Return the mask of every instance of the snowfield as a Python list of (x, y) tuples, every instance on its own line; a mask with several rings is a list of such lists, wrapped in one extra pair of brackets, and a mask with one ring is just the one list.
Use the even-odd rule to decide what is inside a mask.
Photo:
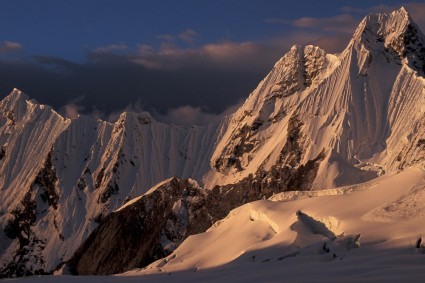
[[(236, 112), (209, 126), (177, 126), (158, 122), (148, 113), (123, 112), (115, 123), (80, 116), (73, 120), (66, 119), (49, 107), (29, 98), (17, 89), (0, 102), (0, 240), (0, 278), (56, 273), (52, 276), (5, 279), (14, 282), (271, 282), (425, 282), (425, 37), (403, 7), (391, 13), (371, 14), (363, 19), (346, 48), (341, 53), (332, 55), (315, 46), (293, 46), (277, 63)], [(71, 277), (69, 270), (79, 274), (120, 274), (108, 277)]]
[(404, 171), (383, 176), (365, 184), (320, 192), (298, 192), (296, 198), (284, 198), (276, 196), (272, 198), (285, 200), (261, 200), (244, 205), (234, 210), (224, 219), (218, 222), (206, 232), (191, 236), (169, 256), (154, 263), (143, 269), (138, 269), (114, 276), (87, 277), (55, 276), (33, 277), (9, 280), (15, 282), (194, 282), (343, 282), (423, 282), (425, 275), (425, 247), (423, 243), (416, 247), (418, 239), (425, 236), (425, 169), (417, 167), (413, 167)]

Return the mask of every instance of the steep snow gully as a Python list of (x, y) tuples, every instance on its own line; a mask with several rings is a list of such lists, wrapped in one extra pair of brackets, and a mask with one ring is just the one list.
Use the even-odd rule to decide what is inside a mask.
[[(412, 279), (423, 274), (414, 264), (424, 260), (420, 234), (425, 235), (423, 227), (425, 174), (425, 37), (404, 8), (391, 13), (371, 14), (362, 20), (346, 48), (340, 54), (328, 54), (317, 46), (294, 46), (280, 59), (238, 110), (221, 121), (207, 126), (188, 126), (168, 125), (157, 121), (148, 113), (123, 112), (115, 123), (80, 116), (73, 120), (67, 119), (16, 89), (0, 102), (0, 250), (0, 278), (47, 274), (66, 274), (95, 275), (127, 272), (116, 280), (132, 280), (133, 276), (164, 280), (159, 274), (166, 272), (182, 272), (174, 278), (181, 281), (189, 270), (215, 270), (223, 280), (227, 271), (241, 272), (241, 268), (255, 263), (251, 271), (239, 277), (242, 281), (262, 269), (273, 278), (278, 274), (270, 268), (285, 260), (288, 268), (284, 271), (293, 274), (296, 267), (311, 264), (312, 272), (328, 278), (320, 272), (319, 263), (339, 261), (332, 281), (346, 269), (363, 268), (362, 260), (373, 266), (404, 268), (396, 259), (411, 263)], [(409, 241), (420, 243), (410, 245), (414, 259), (402, 253)], [(373, 276), (377, 281), (386, 279), (378, 268)], [(385, 261), (370, 254), (394, 256)], [(205, 271), (193, 276), (201, 279), (211, 273)]]

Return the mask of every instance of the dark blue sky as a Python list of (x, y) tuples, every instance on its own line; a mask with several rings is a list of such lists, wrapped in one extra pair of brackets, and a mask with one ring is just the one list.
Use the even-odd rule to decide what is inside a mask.
[(425, 1), (345, 1), (327, 0), (318, 1), (246, 0), (242, 1), (222, 0), (207, 1), (171, 0), (144, 1), (128, 0), (78, 0), (68, 1), (46, 0), (15, 0), (11, 1), (0, 1), (0, 97), (6, 96), (13, 86), (23, 89), (27, 94), (43, 103), (50, 104), (64, 111), (63, 105), (70, 105), (81, 112), (99, 111), (109, 113), (123, 109), (126, 105), (138, 103), (138, 107), (165, 115), (172, 113), (184, 106), (190, 106), (194, 114), (208, 112), (217, 114), (246, 97), (277, 60), (294, 44), (316, 44), (331, 52), (341, 51), (362, 17), (371, 12), (386, 12), (404, 5), (423, 30), (424, 24)]

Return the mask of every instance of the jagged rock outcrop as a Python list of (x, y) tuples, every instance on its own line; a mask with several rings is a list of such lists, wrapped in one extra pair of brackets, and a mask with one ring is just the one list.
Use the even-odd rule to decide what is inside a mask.
[[(196, 126), (184, 127), (164, 124), (156, 121), (147, 113), (123, 113), (115, 124), (82, 116), (73, 120), (65, 119), (49, 107), (30, 99), (19, 90), (15, 90), (0, 102), (0, 277), (9, 277), (35, 274), (53, 271), (58, 264), (70, 258), (77, 248), (96, 227), (103, 218), (130, 199), (142, 194), (159, 181), (176, 175), (184, 177), (201, 177), (208, 168), (208, 162), (219, 124), (204, 127)], [(25, 241), (19, 237), (21, 229), (25, 229)], [(25, 217), (29, 217), (28, 221), (23, 224)]]
[[(56, 210), (59, 201), (59, 197), (56, 191), (56, 186), (57, 178), (55, 170), (52, 165), (51, 153), (50, 151), (42, 167), (18, 206), (11, 212), (12, 217), (8, 221), (4, 227), (4, 231), (5, 235), (16, 243), (16, 247), (13, 258), (5, 265), (0, 270), (0, 277), (26, 276), (37, 274), (46, 274), (44, 261), (42, 253), (46, 245), (45, 241), (39, 238), (33, 227), (37, 220), (47, 215), (49, 208)], [(62, 240), (63, 236), (59, 235)]]
[(270, 173), (261, 171), (242, 180), (238, 183), (224, 186), (217, 186), (211, 190), (206, 190), (200, 187), (195, 181), (173, 178), (156, 186), (146, 194), (130, 202), (123, 207), (102, 219), (99, 225), (65, 265), (60, 269), (68, 269), (72, 274), (85, 275), (104, 275), (124, 272), (134, 268), (146, 266), (156, 260), (172, 253), (188, 236), (206, 231), (210, 227), (217, 221), (222, 219), (233, 209), (249, 202), (266, 198), (283, 191), (302, 188), (309, 189), (309, 185), (314, 178), (318, 168), (317, 164), (323, 156), (319, 155), (316, 159), (307, 164), (296, 169), (277, 164)]
[[(379, 175), (417, 165), (425, 165), (425, 122), (424, 35), (403, 8), (388, 14), (371, 14), (361, 22), (347, 48), (334, 56), (315, 46), (295, 46), (281, 59), (236, 112), (219, 123), (203, 127), (184, 127), (160, 123), (147, 113), (122, 113), (115, 124), (82, 116), (74, 120), (65, 119), (51, 108), (28, 98), (17, 89), (0, 102), (0, 275), (8, 277), (50, 272), (74, 255), (71, 265), (80, 273), (109, 273), (143, 265), (170, 252), (189, 235), (204, 231), (215, 221), (224, 217), (232, 209), (244, 203), (266, 197), (280, 191), (321, 189), (363, 182)], [(129, 249), (134, 258), (123, 256), (123, 263), (114, 265), (110, 260), (121, 254), (111, 247), (102, 251), (102, 246), (113, 240), (106, 234), (109, 228), (123, 238), (122, 249)], [(125, 203), (143, 194), (156, 183), (174, 176), (197, 179), (206, 190), (199, 188), (188, 180), (176, 179), (140, 198), (124, 209), (110, 214)], [(140, 238), (130, 236), (128, 242), (118, 229), (126, 231), (143, 227), (153, 232)], [(91, 269), (80, 267), (79, 258), (84, 262), (94, 257), (96, 263)], [(126, 219), (143, 221), (142, 227), (133, 227)], [(133, 205), (141, 214), (129, 215)], [(146, 205), (152, 197), (156, 197), (155, 206)], [(74, 252), (83, 243), (78, 256)], [(153, 221), (157, 221), (158, 227), (152, 227)]]
[(423, 65), (425, 37), (405, 10), (401, 8), (389, 14), (373, 14), (366, 17), (360, 24), (345, 51), (335, 55), (327, 54), (318, 47), (309, 46), (303, 47), (295, 46), (278, 62), (267, 76), (251, 94), (242, 107), (230, 117), (230, 121), (214, 151), (211, 161), (212, 170), (204, 177), (206, 187), (235, 183), (262, 168), (267, 172), (279, 161), (281, 152), (291, 137), (284, 134), (292, 125), (294, 116), (303, 124), (299, 133), (301, 137), (298, 158), (303, 165), (314, 159), (322, 152), (323, 158), (311, 187), (315, 189), (327, 188), (361, 182), (385, 173), (414, 164), (423, 163), (425, 156), (417, 147), (411, 147), (425, 135), (422, 127), (424, 118), (423, 107), (425, 98)]

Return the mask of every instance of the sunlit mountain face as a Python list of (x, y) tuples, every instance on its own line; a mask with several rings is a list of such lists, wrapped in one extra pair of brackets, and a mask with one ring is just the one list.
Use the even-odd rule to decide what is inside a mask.
[[(282, 57), (239, 107), (202, 125), (181, 125), (160, 121), (149, 112), (128, 110), (118, 114), (114, 122), (76, 113), (71, 119), (15, 89), (0, 102), (0, 261), (0, 278), (25, 277), (17, 281), (48, 282), (58, 280), (73, 282), (129, 282), (141, 280), (187, 282), (217, 279), (230, 282), (265, 281), (314, 281), (420, 282), (424, 275), (425, 247), (423, 243), (425, 208), (425, 36), (404, 7), (388, 13), (370, 14), (361, 21), (344, 50), (332, 55), (316, 45), (295, 45)], [(81, 275), (106, 275), (101, 277), (85, 277)]]

